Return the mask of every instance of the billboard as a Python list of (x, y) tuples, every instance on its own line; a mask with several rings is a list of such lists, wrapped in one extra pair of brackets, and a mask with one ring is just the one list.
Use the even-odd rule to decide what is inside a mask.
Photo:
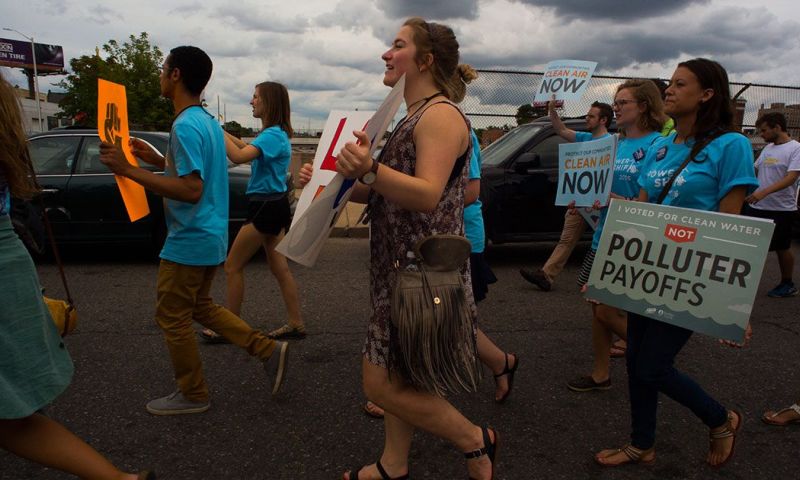
[[(0, 38), (0, 66), (19, 68), (33, 69), (33, 55), (30, 42), (6, 39)], [(62, 46), (35, 43), (37, 68), (39, 73), (48, 72), (60, 72), (64, 70), (64, 56)]]

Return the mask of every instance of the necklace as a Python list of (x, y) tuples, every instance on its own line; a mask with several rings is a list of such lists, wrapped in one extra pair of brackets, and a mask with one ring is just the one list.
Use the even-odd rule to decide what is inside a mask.
[(423, 106), (429, 101), (433, 98), (443, 93), (441, 90), (436, 92), (431, 95), (411, 103), (411, 104), (407, 105), (406, 112), (410, 111), (414, 106), (421, 103), (420, 109), (422, 105)]

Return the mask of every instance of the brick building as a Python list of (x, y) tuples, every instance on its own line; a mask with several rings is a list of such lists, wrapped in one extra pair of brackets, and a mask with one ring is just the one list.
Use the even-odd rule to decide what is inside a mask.
[(791, 137), (796, 140), (800, 139), (800, 104), (787, 105), (784, 103), (771, 103), (768, 108), (762, 104), (758, 112), (759, 119), (764, 114), (776, 112), (781, 113), (786, 117), (787, 123), (787, 130)]

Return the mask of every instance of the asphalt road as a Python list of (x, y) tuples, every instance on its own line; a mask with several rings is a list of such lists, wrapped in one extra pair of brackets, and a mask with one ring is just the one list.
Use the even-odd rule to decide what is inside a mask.
[[(204, 414), (173, 417), (153, 417), (144, 410), (145, 402), (173, 391), (172, 371), (159, 330), (153, 321), (156, 263), (146, 258), (128, 259), (118, 252), (71, 252), (67, 270), (80, 313), (80, 328), (66, 340), (76, 366), (74, 381), (49, 412), (124, 469), (154, 468), (162, 479), (338, 479), (344, 469), (378, 459), (383, 437), (382, 422), (366, 417), (361, 411), (360, 353), (368, 310), (366, 239), (330, 239), (316, 268), (293, 267), (301, 292), (309, 337), (292, 343), (287, 385), (279, 398), (270, 398), (259, 363), (230, 345), (201, 346), (213, 407)], [(743, 411), (746, 418), (734, 460), (719, 473), (706, 467), (707, 429), (688, 411), (663, 396), (660, 407), (656, 465), (603, 469), (593, 464), (592, 453), (602, 448), (623, 446), (629, 434), (628, 405), (624, 361), (613, 361), (611, 391), (578, 395), (567, 390), (564, 382), (591, 369), (589, 310), (576, 291), (574, 282), (585, 246), (580, 247), (550, 293), (540, 292), (519, 277), (518, 267), (542, 263), (553, 244), (494, 247), (487, 255), (499, 279), (480, 308), (482, 328), (506, 350), (520, 353), (521, 363), (514, 391), (506, 405), (494, 405), (492, 376), (487, 375), (478, 394), (461, 394), (451, 399), (472, 421), (494, 425), (501, 434), (497, 477), (501, 479), (797, 479), (800, 475), (800, 427), (770, 428), (757, 420), (763, 410), (800, 401), (800, 372), (796, 358), (800, 344), (800, 297), (770, 300), (765, 294), (778, 277), (774, 256), (770, 256), (754, 308), (754, 342), (740, 351), (721, 346), (713, 339), (696, 334), (678, 358), (678, 364), (725, 404)], [(452, 446), (424, 432), (417, 432), (410, 460), (412, 479), (463, 479), (467, 475), (462, 457)], [(248, 267), (244, 317), (257, 328), (272, 329), (283, 322), (284, 312), (277, 285), (259, 258)], [(0, 480), (70, 478), (0, 451)], [(61, 296), (56, 266), (47, 264), (40, 266), (41, 279), (51, 295)], [(220, 271), (214, 290), (216, 299), (223, 299), (224, 280)]]

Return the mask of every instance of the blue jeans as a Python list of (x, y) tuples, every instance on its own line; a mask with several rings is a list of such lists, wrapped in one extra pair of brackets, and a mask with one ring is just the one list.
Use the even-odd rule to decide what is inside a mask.
[(692, 335), (692, 331), (629, 312), (628, 316), (626, 361), (628, 373), (632, 423), (631, 444), (638, 449), (649, 449), (654, 445), (656, 425), (658, 394), (662, 392), (674, 400), (688, 408), (710, 428), (721, 427), (727, 421), (727, 410), (707, 393), (691, 378), (675, 369), (674, 359)]

